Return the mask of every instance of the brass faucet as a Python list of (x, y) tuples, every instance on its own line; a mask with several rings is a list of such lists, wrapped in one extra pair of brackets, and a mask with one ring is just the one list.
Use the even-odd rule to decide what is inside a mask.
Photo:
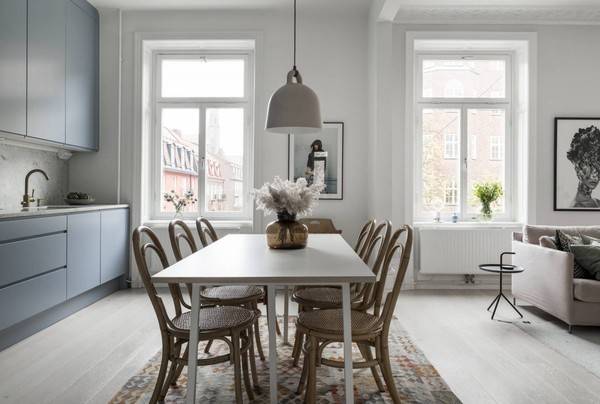
[(26, 174), (25, 181), (25, 193), (22, 200), (21, 205), (24, 207), (29, 207), (31, 202), (35, 202), (35, 199), (33, 198), (35, 190), (32, 191), (32, 195), (30, 197), (29, 194), (29, 179), (32, 174), (38, 172), (42, 174), (45, 178), (46, 180), (50, 180), (49, 179), (47, 175), (43, 170), (39, 169), (34, 169), (30, 171)]

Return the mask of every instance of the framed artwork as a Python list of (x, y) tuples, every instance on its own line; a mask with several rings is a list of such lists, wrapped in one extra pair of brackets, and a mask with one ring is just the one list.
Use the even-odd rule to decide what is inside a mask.
[(318, 183), (325, 185), (325, 189), (321, 192), (320, 199), (343, 200), (343, 154), (344, 122), (324, 122), (321, 132), (302, 134), (289, 134), (288, 150), (288, 179), (295, 181), (301, 177), (306, 178), (309, 184)]
[(598, 186), (600, 182), (600, 118), (590, 118), (556, 117), (555, 122), (554, 207), (554, 211), (600, 211), (600, 190)]

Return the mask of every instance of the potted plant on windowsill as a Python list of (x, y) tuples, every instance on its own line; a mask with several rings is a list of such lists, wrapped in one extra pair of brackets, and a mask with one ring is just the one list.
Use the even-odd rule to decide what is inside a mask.
[(309, 186), (305, 178), (300, 178), (295, 182), (275, 177), (273, 183), (266, 183), (254, 192), (258, 210), (264, 210), (265, 215), (273, 213), (277, 214), (277, 220), (268, 224), (266, 228), (267, 243), (270, 248), (277, 249), (299, 249), (306, 247), (308, 236), (308, 228), (296, 220), (297, 215), (308, 215), (316, 205), (320, 192), (324, 189), (323, 185), (314, 184)]
[(174, 190), (163, 194), (163, 200), (168, 203), (172, 205), (175, 211), (175, 217), (181, 217), (183, 211), (187, 206), (195, 204), (197, 201), (192, 190), (188, 190), (182, 195), (177, 194)]
[(474, 185), (474, 196), (480, 201), (481, 205), (481, 216), (484, 221), (488, 221), (492, 219), (492, 206), (503, 194), (503, 190), (502, 185), (498, 182), (482, 182)]

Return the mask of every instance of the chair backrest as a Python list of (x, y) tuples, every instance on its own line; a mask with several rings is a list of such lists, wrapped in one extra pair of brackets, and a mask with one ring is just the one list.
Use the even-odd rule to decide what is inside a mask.
[[(150, 299), (159, 323), (161, 331), (166, 332), (170, 326), (174, 327), (170, 320), (163, 301), (151, 280), (148, 262), (148, 251), (153, 251), (158, 257), (162, 265), (163, 269), (168, 267), (169, 263), (163, 247), (155, 233), (149, 228), (145, 226), (140, 226), (133, 231), (132, 240), (135, 260), (146, 291)], [(178, 284), (169, 284), (169, 290), (172, 297), (176, 316), (182, 315), (182, 304), (183, 300), (180, 288)], [(147, 242), (143, 241), (145, 235), (148, 240)]]
[[(367, 250), (363, 259), (377, 277), (383, 264), (387, 253), (387, 249), (392, 236), (392, 223), (387, 219), (385, 222), (379, 224), (375, 229), (373, 233)], [(359, 309), (365, 310), (369, 309), (375, 304), (376, 288), (376, 283), (364, 283), (359, 291), (362, 295), (362, 302)], [(372, 253), (376, 250), (377, 252), (371, 263)]]
[(307, 226), (309, 233), (318, 234), (341, 234), (341, 230), (336, 229), (334, 225), (332, 220), (328, 218), (303, 218), (298, 221)]
[(178, 262), (184, 258), (180, 242), (184, 239), (192, 253), (198, 251), (198, 249), (192, 233), (189, 227), (185, 222), (179, 219), (173, 219), (169, 224), (168, 228), (171, 245), (174, 255)]
[[(410, 261), (413, 241), (413, 231), (412, 227), (408, 225), (404, 225), (395, 232), (388, 247), (385, 261), (382, 267), (381, 275), (378, 287), (378, 300), (380, 303), (385, 287), (385, 282), (394, 258), (397, 253), (401, 255), (392, 289), (386, 296), (383, 309), (380, 318), (384, 325), (384, 332), (386, 336), (389, 332), (389, 329), (403, 281)], [(403, 241), (399, 238), (404, 235)]]
[(217, 234), (212, 225), (208, 219), (199, 216), (196, 220), (196, 226), (199, 237), (203, 247), (207, 247), (209, 244), (218, 240)]
[(372, 234), (375, 229), (375, 220), (371, 219), (363, 225), (358, 237), (354, 250), (359, 256), (363, 257), (363, 255), (368, 248), (370, 243)]
[[(168, 230), (171, 245), (176, 261), (181, 261), (184, 257), (181, 243), (184, 239), (191, 253), (198, 251), (197, 245), (195, 241), (191, 230), (185, 222), (179, 219), (174, 219), (169, 223)], [(186, 288), (191, 302), (192, 292), (192, 284), (186, 284)]]

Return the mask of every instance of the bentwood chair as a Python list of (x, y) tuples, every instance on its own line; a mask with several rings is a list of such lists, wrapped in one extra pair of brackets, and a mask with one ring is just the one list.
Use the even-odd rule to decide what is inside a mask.
[[(255, 320), (255, 331), (256, 347), (261, 360), (265, 360), (260, 337), (259, 325), (260, 311), (257, 304), (264, 298), (264, 293), (261, 287), (249, 285), (228, 285), (204, 288), (200, 292), (200, 301), (202, 305), (231, 306), (239, 306), (254, 310), (257, 314)], [(193, 253), (198, 251), (197, 245), (190, 229), (184, 221), (176, 219), (170, 222), (168, 230), (171, 244), (175, 258), (178, 262), (184, 258), (184, 252), (181, 242), (185, 241), (188, 250)], [(199, 218), (196, 222), (201, 243), (205, 247), (209, 245), (207, 237), (213, 242), (218, 239), (213, 227), (207, 219)], [(205, 353), (209, 353), (213, 341), (209, 341), (205, 348)], [(252, 358), (251, 364), (254, 371), (254, 358)], [(189, 291), (191, 297), (191, 285), (187, 285)]]
[[(368, 221), (359, 235), (355, 250), (366, 264), (371, 266), (372, 271), (377, 274), (385, 258), (386, 247), (392, 234), (392, 226), (389, 220), (375, 227), (375, 221)], [(333, 286), (319, 286), (308, 288), (299, 288), (295, 289), (291, 299), (298, 304), (298, 312), (310, 311), (318, 309), (342, 308), (342, 297), (341, 288)], [(359, 307), (368, 286), (364, 284), (351, 284), (351, 301), (354, 307)], [(294, 366), (298, 365), (303, 338), (302, 330), (296, 329), (294, 345), (292, 352)], [(373, 262), (371, 262), (372, 255), (377, 247), (378, 251)]]
[[(150, 228), (141, 226), (133, 231), (132, 241), (135, 259), (141, 278), (158, 320), (162, 342), (162, 352), (160, 368), (150, 403), (163, 402), (170, 386), (175, 386), (183, 369), (188, 363), (188, 345), (190, 337), (191, 308), (184, 300), (179, 284), (168, 284), (169, 291), (173, 301), (175, 316), (170, 318), (163, 300), (152, 283), (148, 265), (149, 250), (158, 256), (163, 268), (167, 268), (169, 264), (164, 250), (158, 238)], [(250, 400), (254, 398), (248, 370), (248, 355), (253, 356), (253, 326), (257, 314), (252, 310), (234, 306), (215, 306), (211, 307), (201, 307), (199, 317), (199, 330), (199, 341), (222, 340), (228, 347), (228, 353), (196, 360), (198, 366), (206, 366), (227, 362), (234, 364), (234, 380), (236, 403), (242, 403), (242, 372), (247, 395)], [(182, 354), (183, 345), (187, 346)]]
[[(199, 217), (196, 221), (196, 225), (199, 236), (203, 247), (207, 247), (209, 244), (218, 240), (217, 234), (209, 220), (205, 218)], [(257, 338), (258, 350), (261, 360), (265, 360), (262, 348), (259, 343), (259, 333), (258, 326), (255, 335)], [(267, 288), (265, 285), (263, 288), (263, 296), (259, 301), (267, 307)], [(278, 322), (276, 322), (276, 331), (277, 335), (281, 336), (281, 333)], [(210, 347), (209, 345), (207, 349)]]
[[(385, 251), (385, 259), (374, 285), (365, 292), (362, 308), (351, 310), (352, 342), (357, 344), (364, 360), (353, 362), (352, 368), (370, 368), (379, 391), (386, 391), (379, 376), (377, 366), (381, 371), (386, 385), (394, 403), (400, 403), (400, 397), (395, 385), (391, 367), (388, 340), (391, 323), (403, 280), (410, 260), (413, 234), (411, 226), (405, 225), (393, 234)], [(308, 337), (303, 349), (304, 355), (304, 364), (297, 392), (301, 394), (306, 384), (305, 402), (314, 403), (316, 398), (317, 365), (340, 368), (344, 367), (345, 362), (323, 357), (324, 349), (333, 342), (343, 342), (343, 315), (341, 309), (324, 309), (300, 313), (297, 322), (297, 327)], [(400, 252), (400, 261), (392, 290), (383, 298), (386, 281), (393, 259)], [(404, 244), (399, 240), (404, 234)], [(375, 358), (373, 354), (371, 348), (375, 348)], [(385, 302), (381, 310), (381, 301)], [(372, 310), (371, 314), (366, 310)]]

